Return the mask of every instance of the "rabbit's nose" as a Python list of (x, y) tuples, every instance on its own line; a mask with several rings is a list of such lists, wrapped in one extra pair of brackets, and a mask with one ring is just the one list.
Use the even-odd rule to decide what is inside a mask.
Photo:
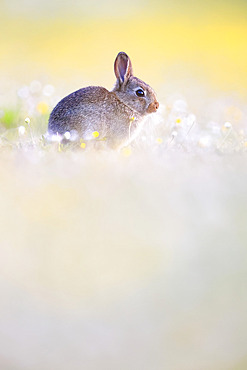
[(156, 111), (159, 107), (159, 104), (157, 101), (155, 102), (154, 103)]
[(156, 112), (159, 107), (159, 103), (156, 101), (154, 102), (149, 104), (147, 111), (149, 113)]

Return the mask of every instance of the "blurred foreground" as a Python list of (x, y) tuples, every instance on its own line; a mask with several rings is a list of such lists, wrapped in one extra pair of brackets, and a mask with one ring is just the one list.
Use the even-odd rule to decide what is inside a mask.
[[(1, 278), (0, 286), (2, 301), (0, 312), (0, 367), (5, 370), (86, 369), (144, 369), (171, 370), (246, 369), (247, 298), (244, 283), (247, 277), (246, 185), (247, 171), (245, 164), (246, 148), (245, 106), (241, 106), (241, 119), (236, 123), (220, 121), (202, 125), (194, 113), (189, 111), (184, 100), (178, 99), (164, 109), (158, 120), (148, 124), (138, 141), (120, 153), (108, 150), (96, 152), (83, 145), (76, 149), (62, 147), (58, 141), (48, 146), (42, 139), (40, 125), (35, 126), (35, 119), (30, 122), (32, 137), (26, 123), (22, 120), (23, 125), (3, 132), (1, 138), (0, 170)], [(208, 114), (217, 118), (212, 105)], [(231, 108), (230, 112), (239, 112), (240, 108)], [(36, 123), (44, 118), (36, 116)]]

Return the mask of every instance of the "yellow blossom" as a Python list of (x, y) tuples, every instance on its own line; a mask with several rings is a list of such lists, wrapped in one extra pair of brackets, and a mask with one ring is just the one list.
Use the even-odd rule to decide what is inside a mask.
[(47, 103), (42, 101), (38, 103), (36, 108), (39, 113), (42, 114), (47, 114), (49, 110), (49, 107)]
[(126, 147), (122, 149), (122, 152), (125, 157), (129, 157), (132, 153), (132, 151), (130, 147)]
[(156, 140), (156, 141), (158, 144), (162, 144), (163, 140), (162, 138), (158, 137)]
[(99, 136), (99, 132), (98, 131), (94, 131), (92, 134), (93, 138), (97, 138)]

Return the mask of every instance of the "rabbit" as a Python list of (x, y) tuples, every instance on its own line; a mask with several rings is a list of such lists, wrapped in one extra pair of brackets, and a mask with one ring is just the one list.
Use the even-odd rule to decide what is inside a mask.
[(119, 52), (115, 60), (114, 69), (117, 80), (113, 89), (109, 91), (103, 87), (95, 86), (91, 86), (80, 89), (63, 98), (55, 107), (50, 114), (48, 126), (48, 135), (57, 135), (61, 136), (68, 132), (76, 132), (79, 138), (85, 139), (92, 137), (93, 131), (99, 133), (98, 139), (103, 139), (110, 148), (117, 149), (129, 144), (137, 135), (141, 128), (144, 117), (151, 113), (156, 112), (159, 106), (154, 90), (147, 84), (133, 75), (132, 63), (127, 54), (123, 52)]

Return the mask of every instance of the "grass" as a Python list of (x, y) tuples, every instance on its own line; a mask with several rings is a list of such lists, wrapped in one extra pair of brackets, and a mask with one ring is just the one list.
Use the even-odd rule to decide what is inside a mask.
[[(0, 368), (4, 370), (101, 370), (132, 369), (155, 370), (245, 370), (247, 366), (246, 348), (247, 306), (245, 283), (247, 278), (246, 183), (247, 120), (246, 87), (247, 79), (246, 56), (246, 4), (242, 1), (176, 1), (171, 3), (158, 1), (150, 2), (132, 2), (127, 6), (117, 1), (93, 4), (57, 2), (1, 4), (0, 63), (0, 294)], [(136, 75), (149, 83), (157, 92), (160, 108), (157, 114), (152, 116), (137, 139), (129, 146), (118, 152), (106, 149), (106, 142), (100, 142), (96, 131), (91, 139), (65, 145), (57, 141), (50, 143), (44, 138), (50, 111), (63, 96), (83, 86), (100, 84), (110, 89), (113, 85), (113, 60), (120, 50), (126, 51), (131, 58)], [(94, 150), (99, 143), (104, 150)]]
[(1, 297), (0, 320), (1, 334), (0, 365), (5, 369), (129, 369), (175, 369), (182, 370), (201, 369), (246, 369), (246, 296), (244, 286), (246, 279), (247, 236), (246, 227), (246, 190), (247, 172), (245, 164), (246, 148), (246, 104), (240, 99), (222, 94), (212, 100), (206, 94), (200, 99), (194, 94), (194, 102), (188, 96), (178, 96), (171, 93), (161, 100), (164, 109), (147, 123), (146, 128), (132, 146), (119, 152), (106, 150), (96, 151), (87, 142), (85, 147), (63, 146), (58, 143), (48, 144), (42, 137), (46, 130), (48, 112), (58, 97), (54, 92), (49, 96), (31, 91), (29, 85), (24, 98), (18, 98), (18, 108), (8, 109), (2, 108), (0, 150)]

